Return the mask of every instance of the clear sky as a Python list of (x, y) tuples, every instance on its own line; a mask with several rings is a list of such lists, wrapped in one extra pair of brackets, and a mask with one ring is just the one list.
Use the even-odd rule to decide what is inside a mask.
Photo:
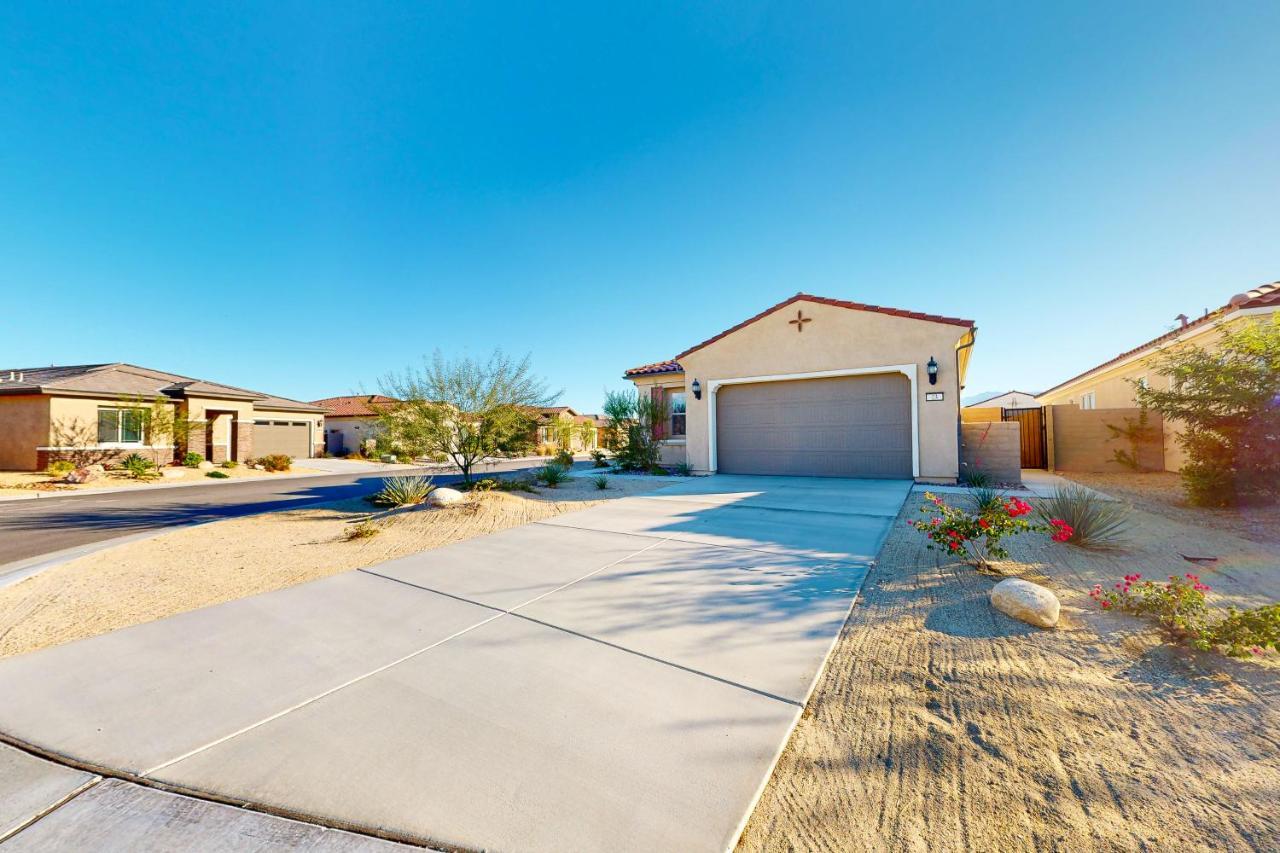
[(1247, 288), (1280, 277), (1280, 2), (817, 4), (732, 2), (615, 4), (353, 3), (14, 3), (0, 4), (0, 368), (121, 360), (305, 399), (378, 388), (378, 377), (432, 352), (526, 352), (574, 408), (593, 411), (627, 366), (666, 358), (798, 291), (975, 319), (980, 329), (968, 391), (1047, 387)]

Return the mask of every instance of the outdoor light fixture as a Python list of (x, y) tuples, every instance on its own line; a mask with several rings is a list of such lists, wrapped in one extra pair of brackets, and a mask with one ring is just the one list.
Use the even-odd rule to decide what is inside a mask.
[(701, 400), (701, 385), (698, 379), (695, 378), (690, 386), (695, 399)]
[(937, 378), (939, 366), (934, 357), (931, 357), (927, 365), (927, 371), (929, 378), (929, 383), (934, 386), (937, 382)]

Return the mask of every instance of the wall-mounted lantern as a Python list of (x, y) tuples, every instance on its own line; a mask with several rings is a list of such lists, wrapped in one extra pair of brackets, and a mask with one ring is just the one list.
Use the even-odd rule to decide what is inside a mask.
[(934, 357), (931, 357), (927, 365), (927, 371), (929, 379), (929, 383), (932, 385), (936, 385), (939, 366)]
[(695, 378), (690, 386), (695, 399), (700, 400), (701, 398), (701, 393), (702, 389), (699, 380)]

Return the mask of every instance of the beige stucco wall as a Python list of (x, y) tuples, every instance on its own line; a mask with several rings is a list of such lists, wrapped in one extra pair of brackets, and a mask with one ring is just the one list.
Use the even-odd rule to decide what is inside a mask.
[[(949, 481), (957, 478), (959, 467), (959, 385), (956, 346), (969, 332), (969, 328), (801, 301), (793, 303), (679, 360), (686, 373), (675, 380), (686, 387), (698, 378), (703, 389), (701, 401), (688, 392), (686, 458), (698, 473), (710, 470), (709, 410), (712, 383), (719, 380), (901, 365), (909, 365), (915, 376), (919, 430), (919, 479)], [(937, 385), (929, 385), (925, 366), (932, 355), (940, 366)], [(799, 309), (811, 320), (800, 334), (789, 322)], [(636, 378), (639, 387), (673, 382), (670, 376)], [(925, 401), (926, 392), (940, 392), (945, 394), (943, 401)]]
[(35, 470), (37, 466), (37, 447), (45, 444), (48, 440), (50, 419), (49, 398), (42, 395), (0, 396), (0, 470)]
[[(339, 417), (329, 416), (324, 420), (324, 428), (329, 434), (326, 438), (326, 451), (331, 452), (338, 452), (337, 444), (341, 445), (341, 452), (352, 453), (363, 449), (363, 443), (370, 439), (376, 439), (379, 429), (378, 419), (370, 417), (343, 416)], [(335, 443), (331, 448), (330, 441)]]

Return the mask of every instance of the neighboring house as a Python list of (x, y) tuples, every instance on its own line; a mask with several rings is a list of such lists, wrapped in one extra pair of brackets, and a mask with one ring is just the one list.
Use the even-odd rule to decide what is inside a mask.
[[(578, 413), (569, 406), (540, 408), (535, 412), (536, 422), (534, 442), (535, 446), (552, 445), (563, 446), (563, 438), (567, 436), (569, 440), (568, 450), (575, 452), (594, 449), (597, 445), (597, 418), (593, 415), (583, 415)], [(589, 428), (582, 425), (590, 424)]]
[[(1280, 282), (1273, 282), (1233, 296), (1225, 305), (1192, 321), (1184, 315), (1178, 317), (1179, 326), (1047, 390), (1037, 396), (1044, 405), (1074, 405), (1084, 410), (1132, 408), (1136, 406), (1135, 385), (1145, 383), (1154, 388), (1167, 389), (1170, 380), (1152, 371), (1151, 361), (1161, 350), (1193, 344), (1211, 350), (1220, 336), (1219, 326), (1273, 317), (1280, 312)], [(1185, 461), (1185, 456), (1173, 438), (1178, 434), (1177, 422), (1165, 422), (1165, 469), (1178, 470)]]
[(987, 396), (973, 402), (964, 405), (964, 408), (1002, 408), (1011, 409), (1035, 407), (1040, 405), (1036, 395), (1028, 392), (1016, 391), (1008, 391), (1003, 393)]
[(825, 298), (801, 293), (683, 352), (671, 360), (633, 368), (624, 374), (640, 391), (665, 398), (672, 413), (663, 428), (662, 464), (688, 463), (696, 472), (897, 478), (953, 482), (959, 473), (959, 398), (976, 331), (972, 321)]
[(366, 441), (376, 440), (379, 429), (377, 408), (396, 403), (396, 399), (381, 395), (349, 395), (315, 400), (310, 404), (326, 410), (325, 431), (325, 451), (331, 455), (340, 456), (356, 452), (364, 452), (367, 448)]
[[(137, 452), (164, 465), (186, 452), (195, 452), (216, 463), (232, 458), (238, 461), (278, 453), (301, 459), (317, 455), (322, 448), (324, 410), (308, 403), (123, 363), (13, 369), (0, 372), (0, 470), (40, 470), (58, 459), (109, 461)], [(190, 431), (176, 448), (172, 436), (148, 436), (144, 408), (158, 399), (174, 414), (193, 424)]]

